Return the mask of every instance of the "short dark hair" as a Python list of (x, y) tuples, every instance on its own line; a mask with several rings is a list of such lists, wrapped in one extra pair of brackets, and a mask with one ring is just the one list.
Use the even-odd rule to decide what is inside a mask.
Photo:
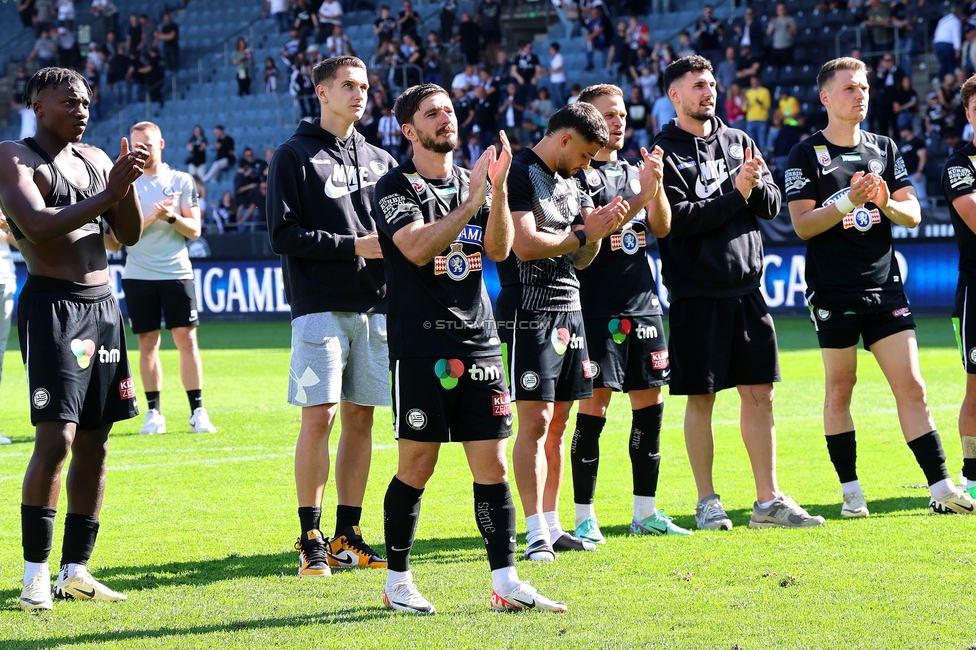
[(612, 84), (597, 84), (586, 87), (578, 96), (578, 101), (583, 102), (591, 103), (599, 97), (604, 96), (616, 96), (623, 97), (623, 92), (620, 87)]
[(414, 116), (419, 109), (420, 104), (428, 97), (438, 93), (442, 93), (450, 98), (446, 90), (438, 84), (428, 83), (413, 86), (402, 92), (395, 100), (392, 111), (398, 123), (401, 125), (409, 123), (413, 123)]
[(691, 55), (677, 59), (667, 66), (663, 75), (663, 86), (666, 92), (681, 78), (686, 74), (690, 72), (713, 72), (713, 67), (709, 60), (699, 55)]
[(62, 85), (80, 82), (91, 96), (92, 91), (88, 81), (80, 74), (72, 69), (57, 67), (47, 67), (39, 70), (32, 76), (28, 82), (25, 94), (29, 105), (37, 101), (37, 97), (41, 91), (48, 88), (55, 89)]
[(561, 48), (560, 42), (554, 41), (550, 44), (550, 48), (554, 49), (556, 52), (560, 52)]
[(866, 72), (866, 66), (861, 60), (851, 57), (841, 57), (825, 62), (817, 78), (817, 83), (818, 89), (822, 91), (825, 87), (833, 78), (838, 70), (849, 70)]
[(357, 57), (353, 56), (339, 56), (325, 59), (317, 64), (313, 69), (312, 74), (313, 82), (315, 86), (321, 85), (329, 82), (334, 79), (337, 74), (339, 69), (343, 67), (352, 67), (367, 70), (365, 63)]
[(976, 75), (973, 75), (964, 82), (960, 89), (960, 94), (962, 103), (965, 108), (969, 109), (969, 103), (973, 96), (976, 95)]
[(558, 110), (550, 116), (549, 122), (546, 131), (547, 136), (565, 128), (572, 129), (590, 143), (596, 143), (603, 147), (609, 142), (609, 132), (603, 117), (595, 107), (585, 102), (577, 101)]
[(219, 124), (214, 127), (214, 128), (223, 131), (225, 131), (225, 127), (223, 125)]

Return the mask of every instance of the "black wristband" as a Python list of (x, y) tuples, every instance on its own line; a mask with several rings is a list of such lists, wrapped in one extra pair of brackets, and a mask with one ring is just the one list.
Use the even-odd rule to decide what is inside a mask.
[(167, 219), (167, 223), (172, 224), (176, 222), (176, 217), (174, 216), (172, 216)]
[(580, 248), (586, 245), (587, 239), (585, 233), (582, 229), (572, 231), (573, 233), (578, 239), (580, 243)]

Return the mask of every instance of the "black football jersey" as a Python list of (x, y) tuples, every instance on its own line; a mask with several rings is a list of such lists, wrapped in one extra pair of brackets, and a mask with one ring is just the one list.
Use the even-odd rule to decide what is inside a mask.
[[(875, 204), (869, 202), (855, 208), (834, 226), (808, 240), (806, 260), (807, 299), (812, 304), (826, 309), (857, 312), (879, 310), (903, 305), (904, 300), (901, 274), (893, 249), (890, 221)], [(851, 148), (831, 144), (820, 131), (793, 147), (787, 165), (784, 190), (787, 201), (814, 199), (817, 207), (833, 204), (848, 193), (852, 176), (859, 171), (877, 173), (883, 178), (892, 194), (902, 188), (911, 186), (900, 151), (889, 138), (862, 131), (860, 142)]]
[(949, 205), (949, 211), (959, 252), (959, 282), (968, 284), (976, 281), (976, 234), (963, 220), (952, 204), (955, 198), (976, 192), (976, 147), (971, 142), (956, 151), (948, 158), (941, 177), (942, 190)]
[[(600, 252), (587, 268), (577, 271), (582, 308), (585, 318), (609, 318), (625, 316), (660, 315), (662, 311), (646, 255), (647, 246), (655, 240), (648, 228), (646, 210), (642, 209), (631, 221), (602, 241)], [(577, 178), (596, 206), (607, 205), (618, 195), (628, 202), (641, 191), (638, 164), (634, 161), (620, 157), (611, 161), (592, 161), (591, 166), (579, 172)]]
[[(514, 156), (508, 179), (508, 192), (509, 206), (512, 213), (528, 211), (533, 213), (538, 232), (560, 235), (568, 234), (573, 225), (583, 225), (581, 208), (594, 206), (589, 194), (583, 191), (576, 177), (565, 179), (551, 169), (529, 148)], [(497, 266), (501, 288), (497, 303), (508, 308), (542, 311), (577, 311), (581, 309), (579, 297), (579, 282), (574, 268), (571, 254), (537, 260), (522, 261), (513, 254)]]
[(374, 198), (378, 235), (384, 258), (389, 305), (388, 314), (388, 342), (391, 360), (424, 357), (471, 357), (499, 355), (500, 351), (490, 300), (482, 278), (483, 252), (483, 234), (490, 209), (490, 190), (485, 204), (470, 220), (450, 246), (420, 268), (410, 262), (393, 242), (393, 234), (408, 224), (414, 222), (431, 223), (445, 217), (468, 197), (469, 171), (454, 165), (451, 179), (427, 179), (417, 173), (413, 162), (409, 161), (386, 174), (377, 184)]

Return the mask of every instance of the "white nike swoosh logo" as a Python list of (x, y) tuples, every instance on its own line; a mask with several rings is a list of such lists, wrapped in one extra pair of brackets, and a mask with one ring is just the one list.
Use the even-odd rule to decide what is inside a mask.
[(333, 556), (340, 564), (344, 564), (349, 565), (358, 564), (358, 559), (350, 551), (344, 550), (337, 554), (333, 554)]
[(409, 548), (411, 547), (400, 548), (394, 547), (396, 546), (390, 546), (391, 550), (398, 552), (405, 552), (411, 549)]
[(329, 177), (325, 185), (325, 193), (330, 198), (336, 199), (350, 194), (354, 191), (368, 187), (377, 184), (374, 182), (364, 182), (361, 187), (356, 187), (352, 188), (348, 185), (340, 187), (336, 186), (333, 182), (332, 177)]
[(582, 463), (589, 464), (597, 461), (598, 459), (599, 458), (585, 459), (586, 458), (582, 459)]
[(834, 166), (834, 167), (827, 169), (821, 169), (821, 175), (824, 176), (829, 175), (827, 174), (831, 173), (836, 170), (840, 166)]

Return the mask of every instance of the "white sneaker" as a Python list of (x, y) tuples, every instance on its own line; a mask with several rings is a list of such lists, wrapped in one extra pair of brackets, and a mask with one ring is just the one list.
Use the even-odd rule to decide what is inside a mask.
[(526, 609), (534, 609), (559, 613), (564, 613), (568, 609), (565, 603), (552, 600), (541, 595), (528, 582), (518, 582), (514, 588), (500, 595), (496, 590), (491, 593), (490, 608), (495, 611), (514, 611)]
[(420, 593), (413, 582), (401, 582), (393, 586), (384, 588), (383, 601), (387, 608), (415, 614), (434, 614), (437, 610)]
[(70, 576), (68, 566), (64, 567), (59, 573), (54, 589), (54, 596), (59, 599), (71, 599), (105, 601), (113, 602), (127, 600), (127, 596), (111, 589), (96, 580), (88, 571), (86, 567), (77, 564)]
[(850, 518), (869, 517), (869, 512), (863, 492), (857, 491), (843, 494), (843, 503), (841, 511), (842, 516)]
[(53, 610), (53, 605), (50, 581), (50, 575), (46, 573), (38, 573), (34, 577), (23, 589), (20, 598), (20, 608), (23, 610)]
[(198, 407), (193, 412), (189, 419), (190, 429), (190, 433), (214, 433), (218, 430), (211, 422), (206, 408), (202, 407)]
[(145, 423), (138, 433), (145, 435), (149, 435), (162, 434), (166, 433), (166, 418), (156, 409), (149, 409), (146, 414)]
[(3, 435), (0, 435), (0, 445), (7, 445), (12, 444), (12, 440), (10, 438)]

